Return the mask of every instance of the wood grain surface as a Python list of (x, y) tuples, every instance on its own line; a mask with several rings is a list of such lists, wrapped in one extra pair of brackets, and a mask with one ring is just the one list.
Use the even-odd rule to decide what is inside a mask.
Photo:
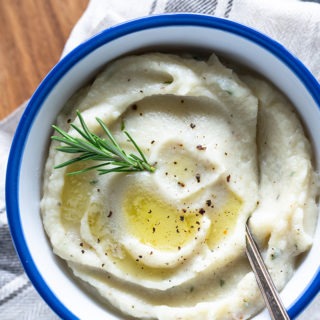
[(0, 120), (9, 114), (14, 110), (22, 103), (29, 98), (40, 82), (46, 74), (55, 64), (58, 61), (65, 43), (73, 27), (80, 17), (86, 8), (89, 0), (0, 0)]

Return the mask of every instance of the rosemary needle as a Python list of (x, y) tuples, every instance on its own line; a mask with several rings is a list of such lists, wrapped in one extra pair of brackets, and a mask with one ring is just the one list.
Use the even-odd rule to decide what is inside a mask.
[(75, 157), (60, 164), (54, 167), (56, 169), (71, 165), (75, 163), (88, 161), (90, 160), (98, 163), (77, 171), (73, 171), (67, 174), (77, 174), (84, 173), (88, 171), (96, 169), (101, 174), (106, 174), (112, 172), (128, 172), (147, 171), (151, 172), (155, 171), (155, 168), (149, 164), (141, 149), (127, 131), (123, 130), (124, 133), (137, 151), (138, 155), (126, 153), (117, 142), (106, 125), (101, 119), (97, 118), (96, 119), (106, 135), (106, 138), (102, 138), (89, 130), (89, 129), (79, 111), (77, 115), (80, 121), (81, 127), (71, 124), (72, 129), (73, 128), (79, 133), (80, 137), (74, 137), (55, 125), (52, 126), (61, 136), (52, 136), (51, 139), (62, 143), (63, 144), (55, 149), (58, 151), (77, 155)]

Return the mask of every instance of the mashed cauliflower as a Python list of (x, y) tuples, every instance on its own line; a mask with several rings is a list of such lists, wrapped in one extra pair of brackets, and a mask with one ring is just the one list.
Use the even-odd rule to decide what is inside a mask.
[(76, 110), (80, 111), (91, 131), (101, 135), (101, 129), (95, 118), (99, 117), (106, 123), (123, 149), (131, 151), (133, 147), (121, 130), (123, 124), (143, 151), (148, 161), (156, 167), (155, 172), (115, 173), (100, 175), (93, 171), (83, 174), (71, 176), (65, 173), (83, 168), (84, 164), (58, 169), (52, 167), (67, 160), (69, 155), (56, 151), (57, 142), (52, 142), (45, 170), (43, 197), (41, 203), (43, 222), (55, 253), (67, 262), (75, 276), (88, 283), (107, 301), (124, 313), (138, 318), (175, 319), (246, 319), (258, 312), (264, 306), (260, 293), (245, 254), (245, 223), (250, 216), (250, 225), (278, 289), (282, 289), (295, 271), (297, 257), (311, 247), (313, 230), (317, 216), (317, 192), (316, 175), (312, 165), (312, 151), (299, 120), (288, 100), (271, 85), (258, 77), (233, 71), (222, 64), (214, 54), (207, 60), (160, 53), (151, 53), (125, 57), (111, 63), (90, 84), (79, 91), (70, 99), (57, 120), (57, 125), (72, 134), (76, 134), (70, 127), (70, 122), (77, 124)]

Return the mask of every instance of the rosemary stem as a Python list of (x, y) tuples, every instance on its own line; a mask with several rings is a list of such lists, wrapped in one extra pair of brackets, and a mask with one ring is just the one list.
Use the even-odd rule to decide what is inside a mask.
[[(60, 134), (60, 136), (52, 136), (51, 139), (59, 142), (62, 144), (55, 149), (61, 152), (78, 154), (77, 156), (62, 163), (54, 167), (57, 169), (71, 165), (75, 163), (88, 161), (92, 160), (96, 163), (93, 165), (89, 165), (85, 168), (77, 171), (70, 172), (70, 174), (78, 174), (87, 172), (96, 169), (100, 174), (104, 174), (112, 172), (132, 172), (143, 171), (154, 172), (156, 168), (149, 164), (143, 152), (136, 142), (127, 131), (123, 131), (133, 145), (140, 157), (134, 154), (127, 154), (117, 142), (106, 125), (101, 119), (97, 118), (96, 119), (106, 136), (106, 138), (102, 138), (90, 131), (81, 114), (78, 110), (77, 113), (80, 123), (80, 127), (74, 124), (70, 126), (79, 133), (80, 137), (74, 137), (57, 126), (53, 125), (54, 130)], [(97, 160), (103, 163), (96, 164)], [(108, 167), (107, 169), (102, 167)]]

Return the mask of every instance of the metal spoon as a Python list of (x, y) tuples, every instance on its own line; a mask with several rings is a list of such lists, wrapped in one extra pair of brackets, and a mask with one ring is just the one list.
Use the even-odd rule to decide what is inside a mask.
[(272, 320), (291, 320), (285, 308), (284, 307), (277, 291), (270, 275), (265, 265), (258, 248), (250, 231), (248, 224), (246, 224), (246, 253), (249, 260), (251, 266), (253, 270), (259, 287), (264, 299)]

